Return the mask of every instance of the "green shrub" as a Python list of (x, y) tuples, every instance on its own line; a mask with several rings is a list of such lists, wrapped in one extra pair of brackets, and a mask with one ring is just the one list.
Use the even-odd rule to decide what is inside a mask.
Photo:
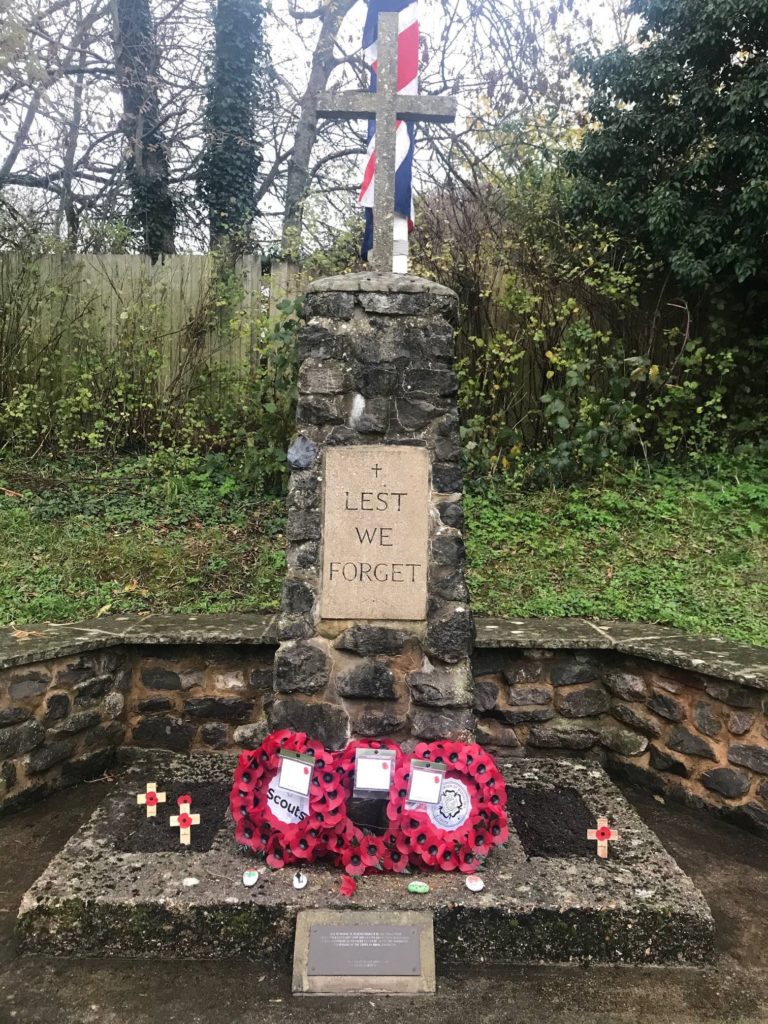
[(294, 303), (282, 301), (277, 319), (250, 314), (245, 307), (239, 275), (214, 272), (181, 329), (183, 334), (169, 349), (170, 313), (158, 290), (140, 284), (122, 292), (111, 310), (97, 291), (106, 281), (93, 283), (84, 277), (83, 264), (68, 263), (65, 257), (56, 276), (42, 276), (41, 262), (28, 253), (4, 262), (5, 271), (15, 271), (13, 286), (0, 289), (0, 349), (4, 371), (0, 388), (0, 447), (17, 456), (49, 451), (60, 455), (87, 454), (110, 458), (125, 452), (161, 452), (168, 447), (182, 453), (242, 452), (241, 470), (270, 489), (280, 489), (285, 472), (285, 453), (294, 422), (297, 371), (296, 350), (297, 309)]

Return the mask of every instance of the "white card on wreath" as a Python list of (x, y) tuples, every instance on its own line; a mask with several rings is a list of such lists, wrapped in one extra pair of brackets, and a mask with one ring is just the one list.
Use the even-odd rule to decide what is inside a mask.
[(356, 750), (354, 787), (355, 791), (384, 792), (388, 793), (390, 788), (395, 757), (395, 752), (390, 750), (382, 751), (361, 749)]
[(412, 761), (410, 784), (407, 799), (411, 803), (435, 804), (439, 803), (445, 770), (445, 766), (422, 761)]
[(277, 784), (281, 788), (302, 796), (308, 796), (310, 788), (314, 759), (309, 756), (300, 757), (296, 755), (292, 756), (286, 752), (280, 755), (280, 770)]

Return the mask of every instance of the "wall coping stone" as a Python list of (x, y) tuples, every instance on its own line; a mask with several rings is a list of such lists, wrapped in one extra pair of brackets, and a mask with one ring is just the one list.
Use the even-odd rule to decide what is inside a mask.
[(411, 294), (416, 293), (446, 296), (455, 296), (454, 292), (449, 288), (436, 282), (410, 274), (404, 274), (369, 272), (359, 272), (332, 276), (317, 279), (306, 286), (305, 293), (312, 294), (331, 291), (357, 293), (366, 292), (375, 292), (389, 294), (402, 293)]
[[(552, 650), (609, 650), (705, 674), (768, 691), (768, 649), (721, 638), (693, 636), (672, 628), (651, 624), (587, 620), (582, 618), (547, 619), (475, 618), (477, 648), (506, 648)], [(67, 624), (46, 623), (17, 628), (0, 628), (0, 670), (122, 645), (166, 645), (199, 644), (278, 645), (278, 617), (276, 613), (240, 613), (211, 615), (117, 615)]]

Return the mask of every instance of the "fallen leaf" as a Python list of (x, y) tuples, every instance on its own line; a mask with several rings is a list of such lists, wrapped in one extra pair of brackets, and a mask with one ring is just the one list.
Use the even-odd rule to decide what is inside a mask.
[(26, 640), (32, 637), (45, 637), (44, 633), (36, 631), (27, 631), (13, 628), (10, 635), (15, 639), (20, 640)]

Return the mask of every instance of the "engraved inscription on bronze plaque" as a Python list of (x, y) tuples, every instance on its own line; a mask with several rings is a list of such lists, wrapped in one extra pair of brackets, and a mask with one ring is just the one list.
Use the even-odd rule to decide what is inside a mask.
[(296, 995), (354, 995), (383, 993), (391, 995), (433, 994), (436, 990), (433, 918), (430, 912), (325, 910), (301, 910), (297, 913), (294, 952), (292, 991)]
[(420, 974), (420, 929), (412, 925), (388, 925), (377, 923), (357, 925), (346, 923), (333, 924), (315, 924), (310, 927), (307, 972), (309, 976), (408, 976)]
[(428, 555), (429, 493), (429, 456), (426, 449), (404, 446), (356, 446), (328, 449), (325, 454), (325, 477), (323, 515), (323, 546), (321, 596), (321, 617), (328, 619), (420, 620), (426, 618)]

